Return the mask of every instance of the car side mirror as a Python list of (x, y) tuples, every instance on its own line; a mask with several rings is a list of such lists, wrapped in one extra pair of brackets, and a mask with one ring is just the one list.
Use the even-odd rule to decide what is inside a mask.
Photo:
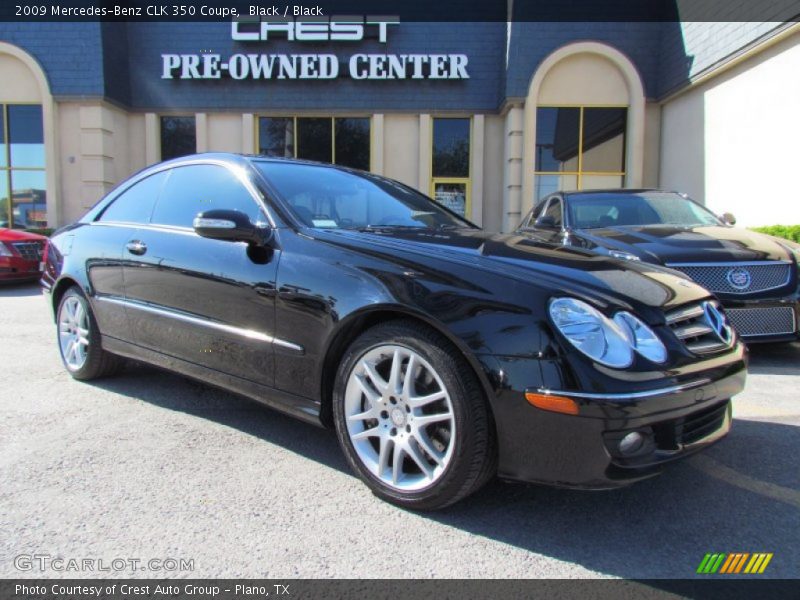
[(193, 228), (199, 236), (211, 239), (236, 242), (245, 242), (261, 246), (266, 245), (272, 240), (272, 229), (262, 229), (253, 224), (245, 213), (234, 210), (216, 209), (199, 213), (193, 221)]
[(545, 229), (558, 229), (554, 216), (546, 215), (537, 218), (535, 222), (535, 227)]
[(735, 216), (731, 213), (730, 212), (726, 212), (721, 215), (721, 220), (722, 218), (723, 222), (729, 225), (734, 225), (736, 224), (736, 220)]

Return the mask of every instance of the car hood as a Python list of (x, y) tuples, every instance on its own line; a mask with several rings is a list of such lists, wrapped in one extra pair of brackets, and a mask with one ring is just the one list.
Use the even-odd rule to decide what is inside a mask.
[(0, 241), (7, 242), (30, 241), (43, 241), (47, 239), (46, 237), (40, 235), (19, 230), (4, 228), (0, 228)]
[(552, 290), (554, 295), (561, 293), (585, 297), (594, 301), (634, 308), (638, 305), (666, 309), (708, 297), (706, 290), (672, 271), (654, 265), (618, 260), (574, 248), (546, 243), (517, 234), (490, 234), (480, 230), (468, 229), (441, 231), (388, 229), (368, 232), (345, 230), (314, 230), (314, 236), (323, 241), (357, 248), (362, 252), (378, 255), (421, 272), (442, 273), (441, 261), (460, 264)]
[(769, 236), (739, 228), (720, 226), (681, 227), (664, 225), (643, 226), (629, 226), (576, 230), (571, 234), (583, 238), (588, 249), (602, 247), (632, 253), (649, 262), (660, 264), (684, 262), (726, 262), (772, 260), (792, 260), (786, 248)]

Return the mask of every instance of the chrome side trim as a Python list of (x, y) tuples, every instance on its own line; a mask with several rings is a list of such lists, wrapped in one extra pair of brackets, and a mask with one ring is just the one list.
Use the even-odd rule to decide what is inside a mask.
[(110, 296), (96, 296), (97, 300), (136, 309), (200, 326), (221, 331), (249, 339), (281, 346), (299, 353), (304, 353), (304, 347), (261, 332), (237, 327), (170, 310), (143, 303)]
[(133, 229), (160, 231), (188, 235), (200, 237), (193, 229), (184, 227), (165, 225), (151, 224), (117, 221), (94, 221), (87, 224), (90, 226), (99, 227), (117, 227)]
[(556, 395), (574, 398), (579, 398), (599, 400), (615, 400), (620, 401), (634, 399), (638, 399), (675, 394), (702, 386), (711, 383), (711, 379), (703, 379), (680, 385), (639, 392), (629, 393), (610, 393), (610, 394), (575, 391), (550, 390), (543, 388), (538, 388), (538, 393), (548, 395)]

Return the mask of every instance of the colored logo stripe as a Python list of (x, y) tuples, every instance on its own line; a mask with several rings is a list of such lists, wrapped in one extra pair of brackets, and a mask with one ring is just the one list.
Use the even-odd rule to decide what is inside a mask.
[(704, 557), (697, 569), (697, 574), (737, 574), (741, 573), (748, 574), (760, 574), (764, 572), (767, 566), (773, 557), (773, 553), (707, 553)]

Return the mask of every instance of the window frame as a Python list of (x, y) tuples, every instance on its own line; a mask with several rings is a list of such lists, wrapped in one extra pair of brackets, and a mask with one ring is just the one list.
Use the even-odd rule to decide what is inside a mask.
[[(278, 227), (269, 195), (257, 181), (260, 176), (252, 167), (248, 167), (246, 171), (239, 171), (234, 164), (210, 158), (186, 158), (175, 160), (180, 162), (156, 165), (135, 177), (126, 181), (114, 190), (84, 216), (83, 221), (96, 225), (103, 225), (101, 218), (107, 207), (114, 203), (121, 195), (148, 177), (164, 171), (171, 171), (176, 168), (197, 165), (215, 165), (225, 168), (247, 191), (253, 200), (261, 209), (267, 221), (268, 226), (273, 229)], [(194, 229), (180, 226), (162, 225), (152, 223), (152, 211), (148, 223), (139, 227), (173, 231), (194, 233)]]
[[(474, 115), (432, 115), (429, 130), (429, 143), (430, 153), (429, 172), (430, 176), (429, 191), (429, 196), (436, 202), (435, 191), (437, 184), (465, 184), (465, 214), (461, 217), (471, 222), (472, 208), (472, 171), (474, 123)], [(434, 146), (435, 124), (435, 119), (443, 119), (468, 120), (469, 124), (468, 147), (468, 173), (467, 177), (452, 177), (444, 176), (438, 177), (434, 175)]]
[[(198, 138), (197, 133), (197, 114), (193, 113), (189, 114), (185, 113), (158, 113), (158, 155), (160, 161), (169, 160), (175, 160), (189, 156), (198, 152), (197, 147), (197, 142)], [(177, 156), (166, 159), (163, 156), (163, 118), (191, 118), (194, 123), (194, 149), (192, 153), (185, 155)]]
[[(44, 105), (40, 102), (0, 102), (0, 117), (3, 127), (5, 150), (5, 166), (0, 166), (0, 178), (5, 179), (8, 192), (8, 204), (5, 216), (8, 221), (8, 229), (14, 229), (13, 175), (15, 171), (22, 172), (34, 172), (43, 173), (45, 177), (45, 207), (46, 223), (49, 224), (48, 209), (47, 170), (47, 146), (44, 133)], [(42, 145), (45, 151), (43, 167), (15, 167), (11, 161), (11, 145), (9, 127), (8, 106), (39, 106), (42, 110)], [(24, 229), (32, 228), (27, 225)]]
[[(576, 177), (577, 186), (575, 191), (583, 191), (583, 176), (615, 176), (621, 178), (621, 188), (626, 185), (628, 166), (627, 154), (628, 150), (629, 121), (631, 106), (623, 104), (593, 104), (589, 103), (575, 104), (563, 103), (565, 104), (537, 104), (535, 109), (579, 109), (578, 144), (578, 161), (577, 170), (561, 171), (536, 170), (536, 157), (534, 152), (533, 174), (535, 178), (542, 176), (572, 176)], [(585, 109), (626, 109), (626, 114), (622, 161), (624, 168), (620, 171), (583, 171), (584, 114)], [(534, 147), (536, 144), (536, 139), (534, 139)], [(545, 196), (546, 201), (550, 196)], [(534, 198), (534, 203), (538, 199)]]
[(314, 113), (304, 114), (271, 113), (255, 115), (254, 154), (261, 156), (260, 151), (260, 141), (261, 119), (292, 119), (293, 153), (291, 157), (265, 156), (267, 158), (291, 158), (298, 159), (298, 119), (331, 119), (331, 162), (326, 164), (330, 164), (345, 168), (353, 168), (346, 165), (338, 164), (336, 160), (336, 119), (367, 119), (369, 126), (369, 165), (368, 172), (372, 172), (373, 164), (374, 131), (373, 124), (373, 114), (318, 114)]
[(546, 216), (554, 202), (558, 202), (560, 206), (561, 216), (561, 223), (558, 225), (558, 229), (562, 231), (566, 228), (566, 217), (565, 204), (562, 199), (561, 195), (552, 195), (547, 198), (545, 207), (540, 214), (540, 216)]

